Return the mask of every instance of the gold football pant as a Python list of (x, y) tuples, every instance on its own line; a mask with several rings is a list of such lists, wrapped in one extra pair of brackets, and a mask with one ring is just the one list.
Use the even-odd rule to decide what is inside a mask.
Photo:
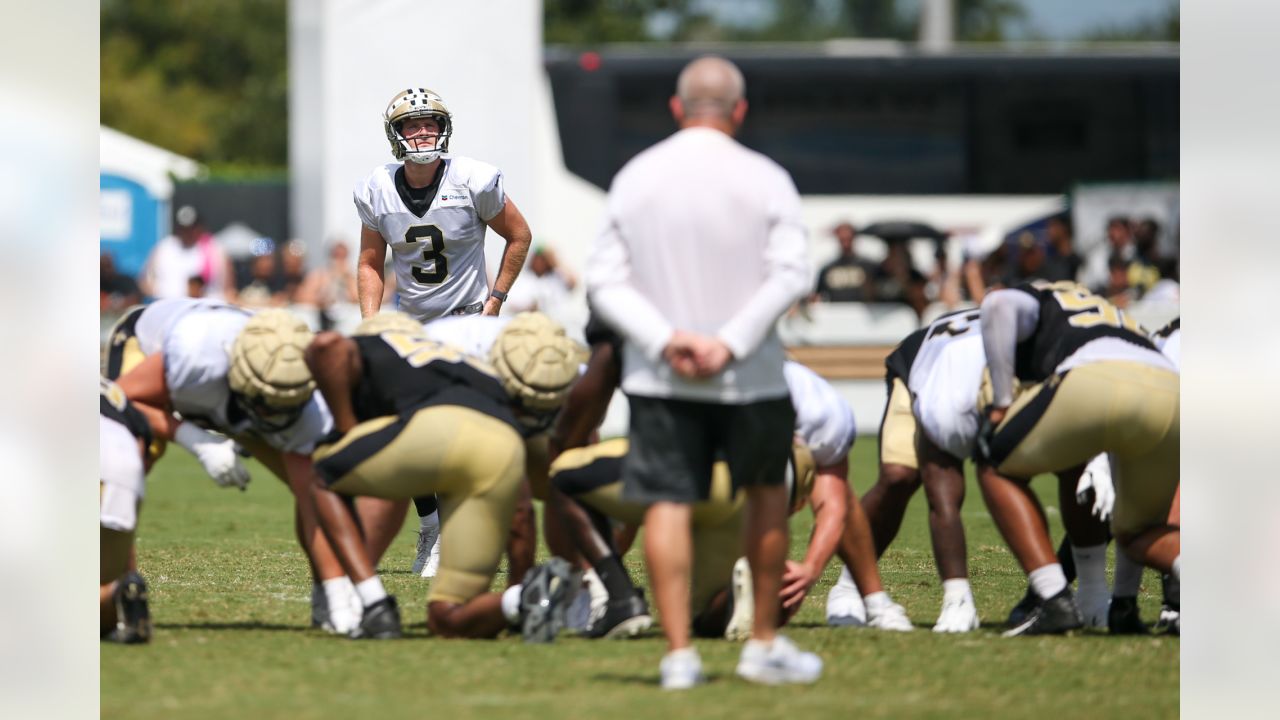
[(893, 377), (886, 407), (880, 429), (880, 463), (901, 465), (914, 469), (919, 468), (916, 446), (921, 432), (913, 414), (910, 394), (902, 378)]
[(1103, 361), (1080, 366), (1026, 390), (1013, 404), (992, 441), (997, 471), (1011, 477), (1030, 478), (1040, 473), (1061, 471), (1082, 464), (1104, 450), (1112, 455), (1116, 496), (1111, 527), (1116, 535), (1137, 533), (1151, 527), (1165, 524), (1180, 479), (1179, 380), (1177, 373), (1133, 362)]
[(424, 408), (405, 419), (389, 415), (360, 423), (335, 444), (318, 448), (313, 458), (325, 477), (336, 478), (329, 487), (337, 493), (403, 500), (433, 493), (438, 498), (441, 523), (439, 571), (427, 600), (460, 604), (487, 591), (498, 568), (511, 523), (525, 461), (524, 441), (509, 424), (476, 410), (451, 404)]

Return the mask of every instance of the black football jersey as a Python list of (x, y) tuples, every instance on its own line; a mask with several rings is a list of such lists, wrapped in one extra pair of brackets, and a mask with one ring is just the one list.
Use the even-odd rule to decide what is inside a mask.
[(1154, 333), (1154, 337), (1165, 339), (1169, 338), (1174, 332), (1180, 331), (1180, 317), (1173, 320)]
[(911, 367), (926, 337), (929, 327), (914, 331), (901, 341), (898, 345), (885, 359), (886, 373), (886, 380), (891, 384), (895, 377), (901, 379), (905, 385), (909, 377)]
[(1018, 285), (1014, 289), (1032, 295), (1040, 304), (1038, 323), (1032, 335), (1016, 346), (1015, 375), (1025, 382), (1038, 382), (1047, 379), (1063, 361), (1089, 342), (1106, 337), (1113, 337), (1146, 349), (1158, 352), (1137, 323), (1105, 299), (1070, 281), (1053, 282), (1038, 280)]
[(105, 378), (100, 378), (100, 414), (104, 417), (116, 421), (128, 429), (130, 433), (147, 445), (152, 442), (152, 432), (151, 427), (145, 416), (130, 403), (124, 392), (113, 382)]
[(389, 332), (381, 335), (353, 337), (362, 359), (363, 369), (353, 397), (355, 413), (360, 421), (391, 415), (406, 416), (424, 407), (435, 405), (457, 405), (471, 408), (503, 420), (519, 431), (520, 426), (510, 406), (509, 398), (498, 379), (488, 373), (482, 363), (452, 347), (434, 342), (419, 336)]

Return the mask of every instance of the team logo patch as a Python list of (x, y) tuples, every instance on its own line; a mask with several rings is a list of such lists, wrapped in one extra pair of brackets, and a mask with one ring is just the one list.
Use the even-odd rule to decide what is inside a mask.
[(466, 199), (466, 195), (455, 193), (452, 194), (448, 193), (443, 193), (440, 197), (440, 202), (462, 201)]

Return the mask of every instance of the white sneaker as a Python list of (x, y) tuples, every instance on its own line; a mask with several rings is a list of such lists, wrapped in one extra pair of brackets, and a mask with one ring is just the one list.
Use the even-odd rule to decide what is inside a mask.
[(731, 616), (727, 624), (724, 636), (726, 640), (738, 642), (747, 640), (751, 636), (754, 619), (754, 599), (751, 569), (747, 558), (741, 556), (734, 564), (731, 583), (733, 607)]
[(340, 598), (329, 598), (322, 584), (313, 584), (312, 597), (312, 627), (316, 627), (332, 634), (345, 635), (358, 626), (361, 620), (362, 604), (352, 584), (348, 582), (345, 586), (347, 591), (341, 594)]
[(745, 644), (736, 671), (739, 676), (752, 682), (771, 685), (786, 683), (813, 683), (820, 678), (824, 663), (816, 654), (802, 651), (783, 635), (777, 635), (771, 643), (750, 640)]
[(867, 612), (864, 602), (847, 566), (842, 569), (840, 577), (836, 584), (832, 587), (827, 596), (826, 613), (827, 624), (834, 626), (862, 626), (866, 624)]
[(688, 689), (705, 682), (700, 657), (694, 648), (690, 647), (668, 652), (662, 659), (660, 665), (661, 687), (665, 690), (679, 690)]
[(891, 601), (886, 604), (874, 606), (867, 605), (867, 626), (872, 628), (889, 631), (906, 632), (913, 631), (914, 627), (902, 606)]
[(934, 633), (964, 633), (978, 629), (980, 622), (972, 596), (967, 593), (956, 597), (944, 598), (939, 617), (933, 629)]
[(420, 518), (420, 529), (418, 535), (415, 560), (411, 572), (426, 578), (431, 578), (435, 576), (438, 570), (439, 562), (439, 515), (437, 510), (426, 516)]

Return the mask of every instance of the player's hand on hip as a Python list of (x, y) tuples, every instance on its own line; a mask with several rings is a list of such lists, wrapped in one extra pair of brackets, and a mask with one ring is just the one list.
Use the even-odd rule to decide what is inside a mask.
[(481, 314), (487, 316), (497, 316), (502, 308), (502, 301), (494, 297), (489, 297), (485, 302), (484, 307)]

